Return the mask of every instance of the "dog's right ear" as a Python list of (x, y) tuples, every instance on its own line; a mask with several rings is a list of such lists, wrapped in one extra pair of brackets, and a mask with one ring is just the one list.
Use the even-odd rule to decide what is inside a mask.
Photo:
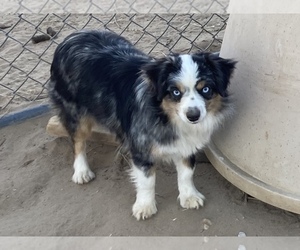
[(167, 88), (166, 83), (170, 74), (178, 69), (177, 61), (175, 56), (169, 56), (167, 57), (151, 61), (142, 67), (142, 71), (144, 76), (148, 79), (151, 84), (156, 95), (158, 101), (162, 101), (163, 98)]

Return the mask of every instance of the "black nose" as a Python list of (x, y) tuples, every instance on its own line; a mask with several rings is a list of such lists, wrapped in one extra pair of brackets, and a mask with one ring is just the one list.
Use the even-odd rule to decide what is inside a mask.
[(189, 108), (186, 114), (187, 117), (189, 121), (194, 122), (198, 121), (200, 117), (200, 110), (197, 108)]

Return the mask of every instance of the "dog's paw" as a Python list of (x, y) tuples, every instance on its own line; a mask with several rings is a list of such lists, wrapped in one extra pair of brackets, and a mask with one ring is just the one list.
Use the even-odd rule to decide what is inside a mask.
[(72, 177), (72, 181), (77, 184), (82, 184), (87, 183), (94, 179), (95, 178), (95, 174), (90, 170), (88, 169), (84, 169), (86, 170), (81, 170), (75, 171)]
[(180, 204), (183, 208), (190, 209), (199, 209), (199, 208), (204, 206), (204, 202), (205, 198), (200, 192), (195, 192), (194, 194), (188, 195), (179, 195), (178, 199), (180, 200)]
[(153, 215), (157, 213), (157, 211), (156, 202), (154, 201), (149, 204), (140, 204), (139, 202), (135, 202), (132, 209), (132, 214), (138, 221), (142, 219), (143, 220), (150, 218)]

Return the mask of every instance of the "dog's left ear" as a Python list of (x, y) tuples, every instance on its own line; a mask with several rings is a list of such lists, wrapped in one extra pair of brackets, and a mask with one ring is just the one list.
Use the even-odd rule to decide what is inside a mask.
[(177, 67), (176, 64), (176, 58), (173, 56), (166, 56), (168, 57), (161, 58), (148, 63), (142, 67), (142, 71), (151, 84), (154, 91), (157, 97), (158, 102), (159, 101), (163, 101), (162, 100), (166, 91), (166, 82), (170, 74), (175, 71)]
[(225, 97), (228, 95), (227, 88), (230, 83), (230, 79), (232, 75), (236, 65), (237, 61), (233, 61), (235, 60), (221, 58), (218, 54), (209, 53), (204, 55), (207, 63), (215, 78), (215, 79), (219, 94), (223, 97)]

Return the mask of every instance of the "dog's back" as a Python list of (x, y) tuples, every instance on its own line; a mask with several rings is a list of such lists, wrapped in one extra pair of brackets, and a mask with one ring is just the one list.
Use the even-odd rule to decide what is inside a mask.
[[(126, 39), (108, 31), (81, 31), (70, 35), (56, 49), (51, 69), (51, 77), (49, 87), (49, 95), (54, 105), (58, 108), (60, 118), (71, 136), (76, 132), (80, 118), (89, 115), (94, 118), (97, 122), (105, 126), (112, 132), (120, 135), (125, 131), (120, 131), (121, 127), (119, 123), (131, 116), (125, 112), (130, 110), (132, 96), (134, 92), (135, 83), (140, 73), (140, 67), (144, 64), (149, 61), (149, 57), (138, 50)], [(122, 113), (118, 108), (118, 103), (122, 103)], [(124, 109), (124, 105), (129, 107)], [(120, 116), (117, 120), (115, 116)]]

